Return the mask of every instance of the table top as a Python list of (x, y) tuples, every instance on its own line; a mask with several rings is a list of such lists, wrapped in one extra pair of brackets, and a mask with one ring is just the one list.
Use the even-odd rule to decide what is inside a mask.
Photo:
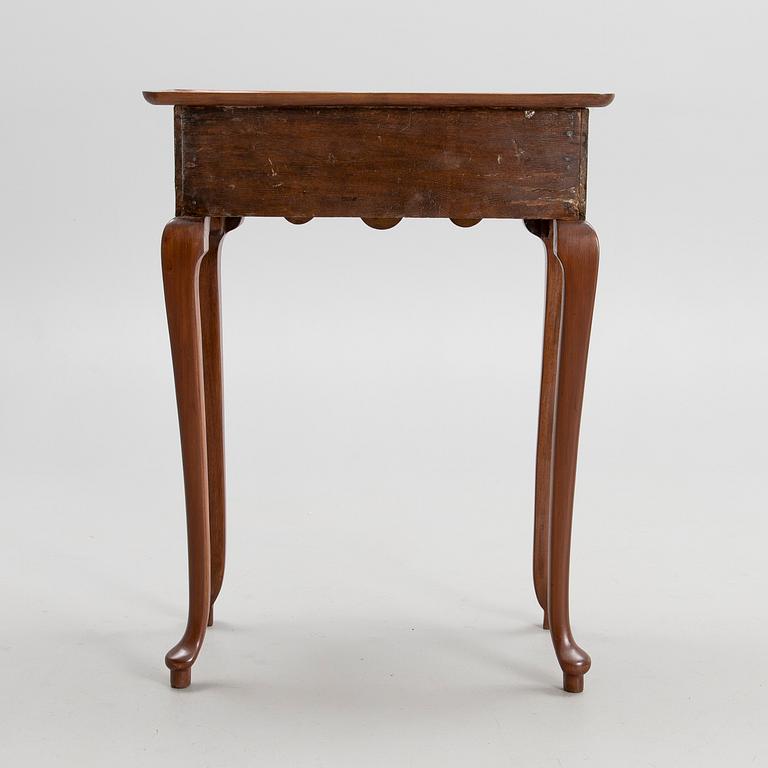
[(526, 94), (454, 93), (390, 93), (241, 91), (165, 90), (143, 92), (144, 97), (150, 104), (159, 105), (234, 107), (364, 107), (463, 108), (550, 109), (574, 109), (606, 106), (614, 100), (614, 94), (580, 93), (559, 94), (545, 93)]

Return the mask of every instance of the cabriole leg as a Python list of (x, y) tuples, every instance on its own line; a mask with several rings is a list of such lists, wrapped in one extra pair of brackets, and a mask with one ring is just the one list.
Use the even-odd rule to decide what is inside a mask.
[(584, 676), (592, 664), (589, 655), (576, 644), (571, 630), (569, 611), (569, 570), (572, 518), (579, 432), (588, 351), (598, 270), (599, 246), (596, 233), (586, 222), (570, 221), (555, 221), (552, 226), (552, 244), (554, 255), (563, 270), (562, 312), (557, 372), (551, 500), (548, 609), (552, 640), (559, 663), (563, 671), (564, 689), (570, 692), (582, 692)]
[(529, 231), (540, 238), (545, 246), (546, 262), (546, 293), (540, 390), (535, 480), (535, 509), (533, 555), (533, 578), (536, 597), (543, 611), (543, 629), (550, 629), (547, 607), (549, 564), (549, 538), (555, 403), (559, 340), (562, 304), (563, 270), (554, 253), (553, 240), (554, 227), (550, 221), (526, 220), (525, 224)]
[(186, 506), (189, 580), (189, 603), (187, 624), (181, 640), (167, 653), (165, 660), (170, 672), (172, 687), (183, 688), (190, 684), (191, 668), (199, 653), (205, 634), (210, 602), (211, 573), (208, 504), (208, 491), (202, 344), (199, 295), (199, 274), (201, 261), (208, 248), (209, 220), (205, 218), (179, 217), (166, 224), (162, 239), (162, 267), (166, 308), (173, 364), (180, 434)]
[(240, 225), (242, 219), (238, 217), (211, 218), (208, 248), (201, 262), (199, 276), (199, 290), (204, 380), (209, 516), (211, 563), (210, 605), (207, 622), (208, 627), (213, 624), (213, 606), (221, 590), (225, 567), (225, 477), (222, 378), (222, 359), (220, 293), (220, 260), (221, 244), (225, 234)]

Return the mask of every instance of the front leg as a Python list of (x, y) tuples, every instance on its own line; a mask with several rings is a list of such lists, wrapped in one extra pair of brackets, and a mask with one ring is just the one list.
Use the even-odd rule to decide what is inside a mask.
[(199, 292), (200, 262), (208, 249), (209, 231), (209, 218), (179, 217), (166, 224), (162, 239), (162, 266), (166, 308), (172, 355), (180, 433), (186, 506), (189, 580), (189, 604), (187, 625), (181, 640), (166, 654), (165, 661), (169, 668), (172, 688), (186, 688), (191, 682), (191, 668), (199, 653), (204, 638), (209, 611), (211, 586), (207, 462), (202, 343)]
[(571, 631), (569, 613), (569, 570), (572, 516), (579, 432), (589, 342), (598, 269), (599, 247), (596, 232), (585, 222), (556, 221), (552, 223), (554, 254), (562, 269), (563, 283), (562, 313), (558, 359), (551, 502), (548, 608), (552, 639), (559, 663), (563, 671), (564, 689), (570, 692), (582, 692), (584, 675), (590, 669), (590, 656), (576, 644)]

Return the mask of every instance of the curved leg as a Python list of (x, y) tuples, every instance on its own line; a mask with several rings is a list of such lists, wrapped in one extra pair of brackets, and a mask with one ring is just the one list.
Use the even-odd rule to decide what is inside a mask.
[(189, 585), (189, 608), (187, 625), (181, 640), (166, 654), (165, 661), (171, 672), (171, 685), (179, 689), (190, 685), (192, 665), (199, 653), (205, 634), (210, 601), (210, 555), (204, 391), (199, 295), (199, 273), (201, 260), (208, 247), (209, 219), (191, 218), (175, 218), (165, 226), (162, 239), (162, 265), (165, 299), (173, 364), (181, 442), (187, 522)]
[(220, 591), (223, 580), (225, 564), (225, 475), (223, 421), (221, 328), (219, 284), (220, 266), (219, 260), (221, 243), (226, 233), (236, 228), (242, 221), (240, 217), (211, 218), (208, 248), (200, 264), (199, 279), (199, 292), (203, 363), (206, 431), (211, 573), (210, 604), (207, 625), (213, 625), (213, 605)]
[(572, 515), (579, 432), (589, 342), (598, 269), (599, 247), (596, 232), (585, 222), (553, 222), (554, 255), (563, 269), (563, 295), (555, 415), (550, 536), (548, 612), (553, 644), (560, 665), (563, 671), (564, 689), (570, 692), (582, 692), (584, 676), (591, 666), (590, 656), (576, 644), (571, 631), (569, 613), (569, 569)]
[(550, 509), (551, 504), (552, 461), (555, 402), (559, 338), (562, 306), (563, 270), (554, 253), (552, 222), (526, 219), (525, 224), (529, 231), (541, 239), (546, 249), (546, 294), (536, 458), (535, 487), (535, 510), (533, 556), (533, 578), (536, 597), (543, 611), (543, 629), (550, 629), (547, 610)]

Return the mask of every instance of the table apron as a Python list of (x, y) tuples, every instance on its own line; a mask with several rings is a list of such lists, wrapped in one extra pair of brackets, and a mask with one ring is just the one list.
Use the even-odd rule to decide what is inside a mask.
[(585, 217), (588, 116), (587, 109), (520, 110), (516, 109), (340, 108), (285, 108), (176, 106), (175, 110), (176, 210), (179, 216), (234, 216), (418, 218), (520, 218), (577, 220)]

